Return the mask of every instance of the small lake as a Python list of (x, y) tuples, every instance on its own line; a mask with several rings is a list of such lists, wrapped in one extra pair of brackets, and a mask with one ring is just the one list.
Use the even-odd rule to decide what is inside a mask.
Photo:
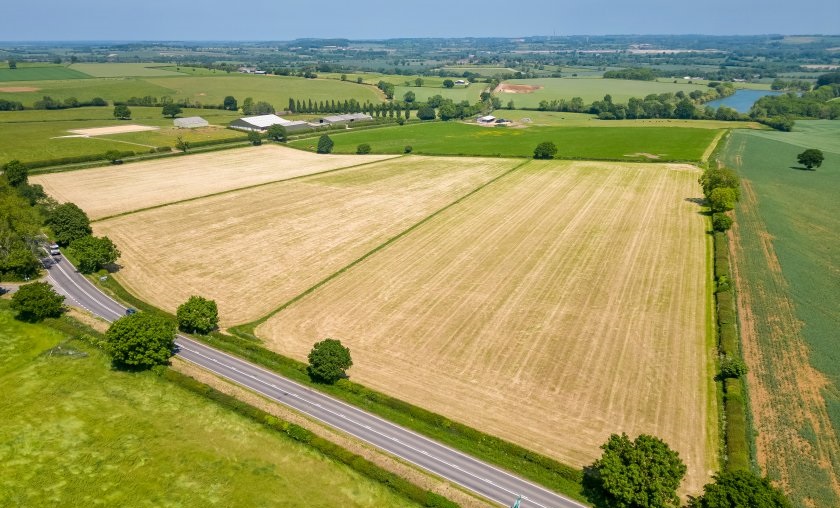
[(740, 89), (730, 96), (705, 103), (704, 106), (710, 106), (714, 108), (721, 106), (727, 106), (741, 113), (748, 113), (753, 104), (762, 97), (769, 95), (778, 95), (784, 92), (764, 90), (756, 90)]

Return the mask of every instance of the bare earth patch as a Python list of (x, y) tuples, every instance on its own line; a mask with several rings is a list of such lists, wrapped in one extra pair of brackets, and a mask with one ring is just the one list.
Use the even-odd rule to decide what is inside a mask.
[(695, 495), (712, 474), (714, 451), (707, 450), (707, 408), (714, 410), (716, 402), (708, 400), (710, 371), (705, 343), (706, 227), (697, 205), (685, 199), (697, 195), (698, 170), (694, 166), (550, 161), (528, 163), (462, 201), (276, 314), (256, 329), (269, 348), (303, 361), (314, 343), (328, 336), (342, 340), (354, 353), (353, 380), (579, 467), (590, 462), (600, 454), (599, 447), (612, 432), (650, 433), (661, 437), (677, 450), (689, 468), (684, 490)]
[(640, 153), (629, 154), (623, 155), (626, 157), (643, 157), (651, 160), (655, 160), (660, 158), (660, 156), (659, 155), (647, 153), (639, 152)]
[(508, 84), (503, 83), (498, 85), (494, 91), (496, 93), (526, 94), (532, 93), (545, 87), (541, 85), (536, 85)]
[(105, 127), (69, 130), (67, 131), (71, 133), (86, 136), (96, 136), (147, 131), (153, 130), (157, 130), (160, 128), (153, 126), (147, 126), (136, 124), (128, 124), (130, 125), (125, 125)]
[(394, 156), (370, 155), (318, 155), (275, 145), (253, 147), (162, 159), (119, 166), (111, 166), (85, 170), (33, 176), (29, 180), (43, 186), (46, 192), (59, 201), (75, 203), (87, 212), (92, 220), (140, 209), (226, 191), (389, 158)]
[(8, 87), (0, 87), (0, 92), (7, 93), (19, 93), (36, 92), (40, 90), (39, 88), (31, 87), (19, 87), (12, 86)]
[(171, 312), (194, 293), (217, 301), (223, 326), (252, 321), (266, 314), (419, 221), (518, 164), (518, 159), (428, 158), (413, 156), (213, 196), (104, 220), (94, 224), (95, 233), (108, 235), (123, 253), (119, 264), (125, 265), (116, 276), (133, 294)]

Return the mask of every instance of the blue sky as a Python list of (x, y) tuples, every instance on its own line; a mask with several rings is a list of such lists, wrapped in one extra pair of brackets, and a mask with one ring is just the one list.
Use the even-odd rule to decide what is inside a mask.
[(607, 34), (836, 34), (840, 33), (840, 9), (836, 0), (812, 0), (803, 5), (775, 0), (710, 0), (700, 1), (660, 0), (503, 0), (427, 0), (410, 2), (394, 0), (326, 0), (314, 1), (254, 0), (237, 2), (216, 0), (147, 0), (130, 2), (125, 0), (40, 0), (36, 1), (12, 1), (4, 6), (0, 41), (75, 40), (286, 40), (302, 37), (338, 37), (356, 39), (365, 38), (558, 35)]

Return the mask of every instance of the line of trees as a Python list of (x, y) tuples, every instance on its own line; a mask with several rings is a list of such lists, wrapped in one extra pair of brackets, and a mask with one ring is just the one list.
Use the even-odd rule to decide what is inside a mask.
[(833, 83), (818, 87), (811, 91), (800, 94), (790, 93), (774, 96), (766, 96), (759, 99), (752, 107), (749, 114), (751, 118), (761, 121), (768, 118), (800, 118), (823, 119), (840, 119), (840, 101), (834, 101), (833, 99), (840, 97), (840, 83)]

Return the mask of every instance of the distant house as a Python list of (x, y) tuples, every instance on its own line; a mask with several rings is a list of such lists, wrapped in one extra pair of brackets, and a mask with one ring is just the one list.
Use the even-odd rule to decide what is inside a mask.
[(257, 71), (256, 67), (249, 67), (243, 66), (238, 68), (238, 72), (242, 73), (251, 74), (255, 73)]
[(176, 118), (174, 121), (174, 126), (177, 128), (194, 128), (207, 127), (209, 124), (209, 122), (201, 117), (195, 116), (196, 117)]
[(290, 121), (273, 114), (265, 115), (239, 118), (228, 125), (234, 129), (246, 131), (256, 131), (261, 132), (266, 131), (271, 125), (281, 125), (290, 133), (312, 128), (313, 126), (307, 122), (303, 121)]
[(477, 119), (477, 122), (481, 124), (492, 124), (496, 119), (497, 118), (491, 115), (486, 115), (488, 116), (484, 116)]
[(359, 122), (374, 120), (370, 115), (363, 113), (352, 113), (350, 114), (346, 114), (327, 116), (320, 119), (318, 123), (324, 125), (349, 124)]
[(460, 86), (465, 86), (469, 84), (467, 81), (459, 79), (454, 82), (455, 85), (457, 86), (462, 85)]

